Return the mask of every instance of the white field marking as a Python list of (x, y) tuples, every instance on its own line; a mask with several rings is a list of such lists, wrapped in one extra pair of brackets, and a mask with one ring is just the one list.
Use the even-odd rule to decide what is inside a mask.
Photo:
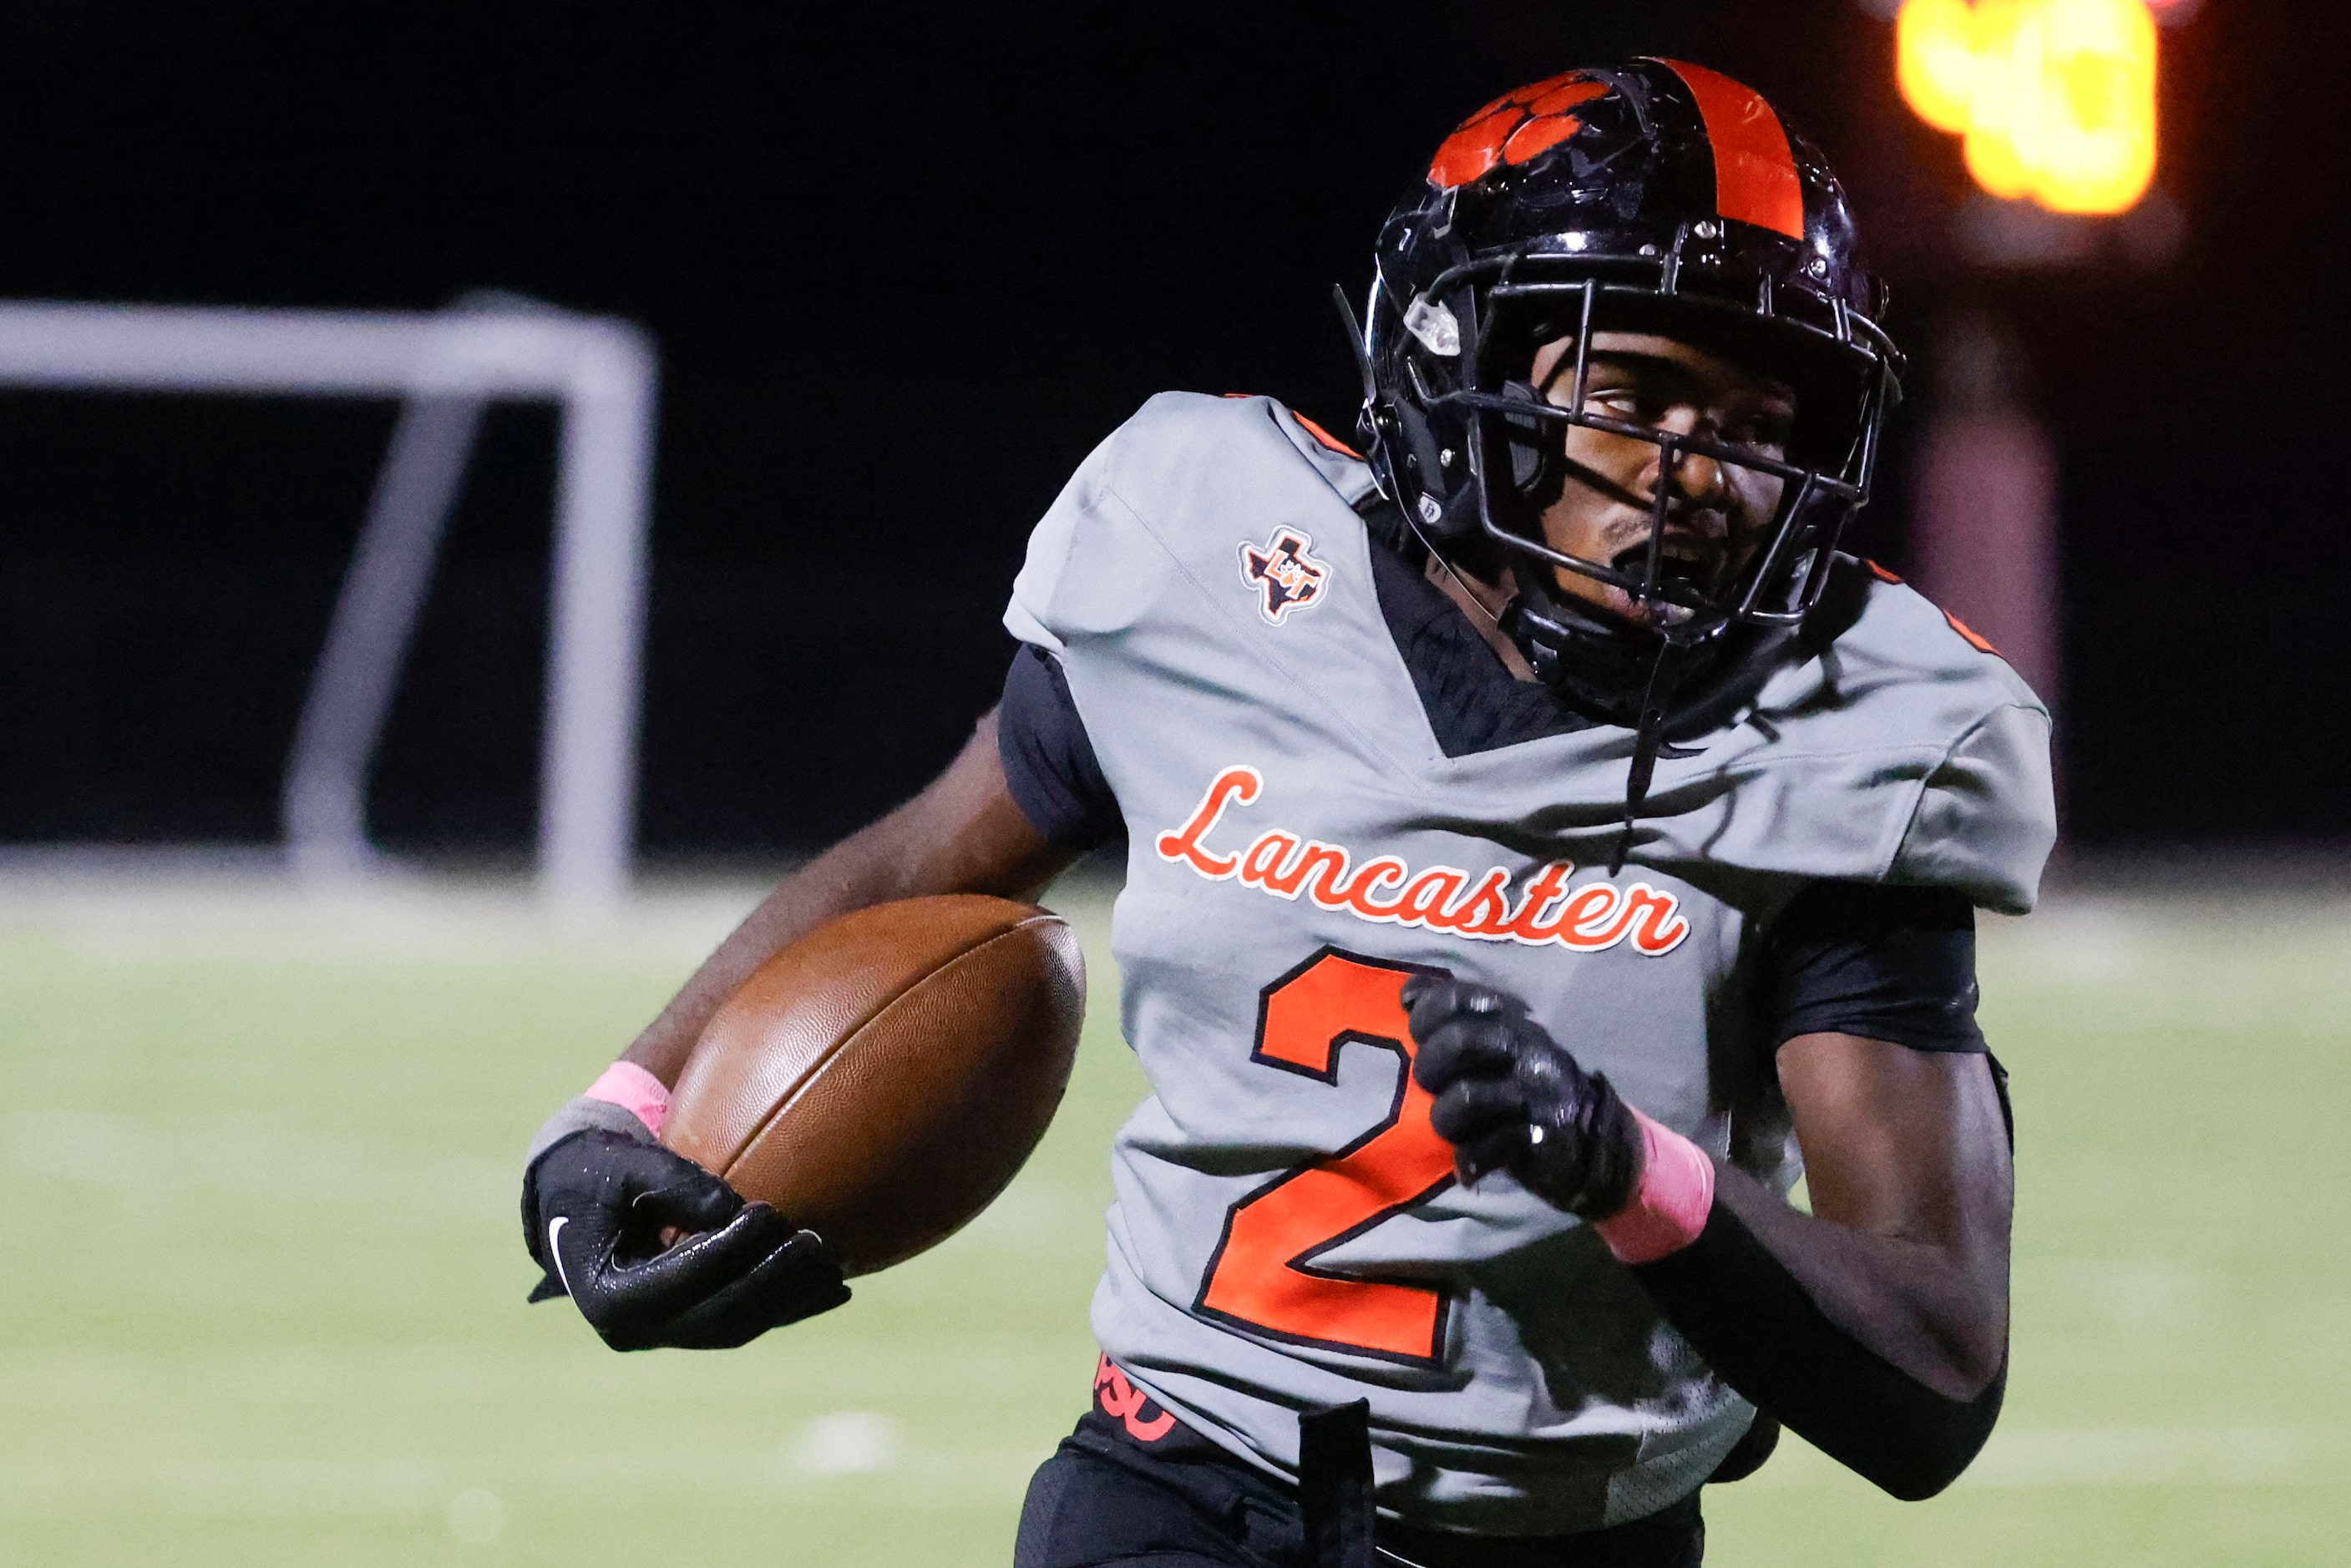
[(770, 877), (696, 878), (643, 890), (608, 918), (585, 926), (552, 915), (525, 878), (397, 873), (369, 883), (340, 888), (298, 883), (277, 858), (245, 854), (57, 858), (0, 847), (0, 935), (46, 936), (91, 958), (140, 961), (203, 958), (269, 961), (291, 959), (424, 960), (487, 966), (540, 955), (585, 956), (631, 970), (672, 969), (705, 955), (773, 885)]
[(2321, 1472), (2337, 1476), (2344, 1445), (2338, 1433), (2330, 1443), (2314, 1444), (2308, 1435), (2271, 1428), (2095, 1428), (1996, 1435), (1960, 1485), (2014, 1488), (2182, 1485), (2254, 1486), (2317, 1479)]
[[(772, 874), (641, 878), (628, 903), (591, 925), (554, 918), (526, 877), (397, 873), (353, 888), (333, 889), (298, 883), (277, 854), (255, 851), (96, 854), (0, 848), (0, 941), (32, 937), (61, 942), (68, 951), (107, 960), (159, 961), (191, 958), (266, 961), (310, 959), (424, 960), (485, 967), (536, 956), (586, 957), (631, 971), (671, 972), (693, 966), (725, 938), (789, 867), (778, 864)], [(1050, 906), (1096, 929), (1104, 929), (1117, 882), (1088, 866), (1060, 881), (1045, 895)]]
[(1049, 1184), (1026, 1172), (1027, 1184), (1015, 1198), (995, 1201), (954, 1239), (954, 1244), (1021, 1255), (1057, 1256), (1072, 1235), (1097, 1229), (1101, 1224), (1101, 1204), (1092, 1189), (1080, 1193)]
[[(2351, 1428), (2099, 1428), (2076, 1429), (1998, 1430), (1973, 1464), (1954, 1485), (1956, 1489), (2120, 1488), (2196, 1485), (2223, 1487), (2333, 1484), (2351, 1453)], [(1801, 1442), (1784, 1439), (1781, 1449), (1747, 1485), (1795, 1490), (1859, 1483), (1834, 1461)]]
[(511, 1175), (504, 1162), (472, 1157), (402, 1158), (365, 1140), (333, 1141), (288, 1136), (277, 1127), (256, 1121), (217, 1126), (200, 1132), (152, 1129), (137, 1118), (62, 1109), (27, 1109), (0, 1117), (0, 1148), (23, 1175), (42, 1181), (147, 1194), (158, 1192), (259, 1195), (315, 1204), (370, 1203), (395, 1191), (412, 1210), (485, 1216), (504, 1204)]
[(2159, 1257), (2121, 1258), (2063, 1257), (2032, 1261), (2018, 1271), (2022, 1289), (2037, 1298), (2036, 1304), (2060, 1303), (2069, 1313), (2126, 1329), (2158, 1328), (2185, 1329), (2212, 1317), (2210, 1276), (2186, 1261)]
[[(368, 1459), (243, 1459), (140, 1461), (110, 1456), (71, 1460), (0, 1460), (0, 1519), (120, 1516), (131, 1512), (219, 1519), (284, 1519), (306, 1517), (446, 1518), (455, 1495), (477, 1484), (481, 1471), (462, 1459), (411, 1456)], [(610, 1504), (617, 1498), (702, 1499), (787, 1507), (811, 1497), (810, 1476), (866, 1475), (920, 1507), (993, 1501), (1015, 1508), (1040, 1454), (1001, 1445), (912, 1455), (895, 1446), (895, 1425), (880, 1418), (893, 1437), (886, 1454), (866, 1448), (860, 1469), (803, 1469), (797, 1445), (784, 1455), (747, 1447), (729, 1456), (688, 1444), (671, 1456), (617, 1441), (610, 1449), (497, 1462), (499, 1501), (542, 1495), (564, 1504)], [(856, 1454), (834, 1449), (836, 1465)]]
[(280, 1519), (307, 1515), (417, 1516), (438, 1511), (450, 1495), (453, 1483), (435, 1459), (402, 1457), (374, 1459), (315, 1459), (167, 1460), (141, 1464), (112, 1461), (0, 1463), (0, 1514), (51, 1514), (142, 1505), (162, 1511), (211, 1517)]
[[(318, 1459), (244, 1459), (147, 1461), (110, 1456), (79, 1460), (0, 1461), (0, 1518), (120, 1516), (129, 1511), (250, 1519), (336, 1516), (445, 1518), (455, 1494), (479, 1483), (451, 1460), (420, 1457)], [(1958, 1485), (1960, 1489), (2334, 1486), (2351, 1454), (2351, 1428), (2105, 1428), (2000, 1433)], [(622, 1445), (608, 1452), (580, 1452), (499, 1465), (501, 1500), (527, 1494), (610, 1503), (615, 1497), (713, 1498), (788, 1506), (809, 1491), (796, 1446), (785, 1466), (746, 1449), (730, 1457), (698, 1448), (667, 1456)], [(929, 1507), (959, 1501), (1017, 1500), (1039, 1456), (998, 1449), (907, 1455), (893, 1450), (890, 1464), (872, 1469)], [(1835, 1463), (1792, 1438), (1742, 1489), (1865, 1487)], [(893, 1426), (871, 1412), (841, 1412), (810, 1423), (810, 1429), (847, 1417)]]
[(497, 1494), (486, 1489), (476, 1487), (458, 1492), (448, 1503), (446, 1513), (451, 1532), (460, 1542), (471, 1544), (486, 1544), (495, 1542), (502, 1534), (508, 1520), (506, 1506)]
[[(493, 1420), (542, 1409), (550, 1401), (599, 1408), (622, 1382), (653, 1418), (701, 1421), (713, 1403), (756, 1409), (771, 1438), (797, 1428), (774, 1414), (852, 1407), (921, 1408), (953, 1392), (958, 1400), (995, 1401), (1026, 1389), (1061, 1364), (1057, 1355), (1040, 1355), (1036, 1338), (1009, 1324), (969, 1340), (969, 1356), (949, 1372), (915, 1364), (878, 1365), (862, 1358), (717, 1357), (718, 1365), (682, 1362), (650, 1383), (623, 1369), (637, 1365), (564, 1336), (334, 1345), (284, 1344), (147, 1352), (50, 1343), (52, 1317), (26, 1344), (0, 1347), (0, 1466), (19, 1459), (54, 1460), (73, 1451), (58, 1447), (61, 1434), (99, 1422), (119, 1432), (149, 1431), (169, 1441), (179, 1408), (216, 1412), (246, 1406), (349, 1413), (353, 1431), (364, 1428), (359, 1412), (418, 1410), (479, 1411)], [(157, 1450), (110, 1440), (107, 1456), (126, 1463)], [(963, 1450), (950, 1440), (935, 1450), (947, 1462)]]
[(807, 1423), (788, 1456), (792, 1468), (804, 1475), (832, 1476), (872, 1473), (893, 1469), (898, 1459), (898, 1441), (895, 1425), (886, 1415), (867, 1411), (840, 1411), (819, 1417)]
[(2024, 919), (1987, 917), (1979, 922), (1986, 954), (2005, 965), (2059, 981), (2078, 983), (2110, 981), (2126, 978), (2147, 962), (2154, 936), (2148, 911), (2127, 904), (2095, 898), (2064, 898), (2052, 901)]

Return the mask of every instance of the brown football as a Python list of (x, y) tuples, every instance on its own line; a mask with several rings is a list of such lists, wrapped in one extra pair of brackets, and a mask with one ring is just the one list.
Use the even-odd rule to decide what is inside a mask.
[(869, 1274), (931, 1248), (971, 1220), (1008, 1184), (1041, 1137), (1061, 1097), (1074, 1062), (1084, 1007), (1084, 968), (1077, 937), (1058, 916), (1032, 905), (973, 894), (888, 902), (823, 924), (767, 961), (710, 1021), (674, 1087), (662, 1142), (819, 1235), (847, 1275)]

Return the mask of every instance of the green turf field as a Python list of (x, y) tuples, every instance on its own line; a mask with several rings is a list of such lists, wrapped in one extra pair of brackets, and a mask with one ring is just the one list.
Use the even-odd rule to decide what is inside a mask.
[[(731, 1355), (608, 1355), (563, 1304), (528, 1309), (515, 1209), (516, 1158), (540, 1116), (594, 1074), (740, 907), (719, 896), (666, 902), (619, 932), (560, 939), (490, 897), (417, 898), (390, 909), (294, 904), (247, 894), (12, 899), (0, 888), (0, 1562), (52, 1564), (612, 1563), (1004, 1565), (1025, 1478), (1081, 1407), (1094, 1359), (1083, 1313), (1099, 1256), (1107, 1137), (1140, 1091), (1116, 1033), (1099, 893), (1063, 901), (1087, 928), (1097, 981), (1093, 1023), (1069, 1102), (1037, 1160), (997, 1209), (936, 1253), (862, 1285), (851, 1308)], [(2014, 1370), (2006, 1421), (1977, 1469), (1941, 1501), (1898, 1506), (1808, 1452), (1786, 1450), (1755, 1480), (1708, 1493), (1714, 1562), (1725, 1564), (2315, 1563), (2351, 1561), (2351, 1165), (2340, 1124), (2351, 1096), (2351, 907), (2060, 900), (2047, 914), (1986, 933), (1986, 1023), (2015, 1075), (2022, 1146)]]

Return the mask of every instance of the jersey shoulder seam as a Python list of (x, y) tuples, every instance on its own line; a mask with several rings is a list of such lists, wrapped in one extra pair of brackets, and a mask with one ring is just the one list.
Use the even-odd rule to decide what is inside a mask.
[[(2001, 713), (2013, 710), (2032, 713), (2047, 720), (2046, 708), (2037, 703), (2010, 701), (1991, 705), (1961, 729), (1921, 774), (1914, 788), (1914, 798), (1902, 818), (1902, 829), (1876, 874), (1876, 881), (1886, 883), (1915, 832), (1934, 777), (1942, 771), (1967, 743)], [(1944, 884), (1916, 884), (1919, 886), (1940, 886)]]

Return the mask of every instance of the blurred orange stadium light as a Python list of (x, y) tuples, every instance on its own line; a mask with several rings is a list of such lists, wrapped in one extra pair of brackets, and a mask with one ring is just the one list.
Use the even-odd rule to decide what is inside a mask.
[(2052, 212), (2115, 214), (2135, 206), (2151, 185), (2158, 156), (2156, 17), (2143, 0), (1904, 0), (1896, 22), (1897, 78), (1905, 100), (1929, 124), (1964, 137), (1966, 167), (1986, 192), (2003, 200), (2029, 199)]

